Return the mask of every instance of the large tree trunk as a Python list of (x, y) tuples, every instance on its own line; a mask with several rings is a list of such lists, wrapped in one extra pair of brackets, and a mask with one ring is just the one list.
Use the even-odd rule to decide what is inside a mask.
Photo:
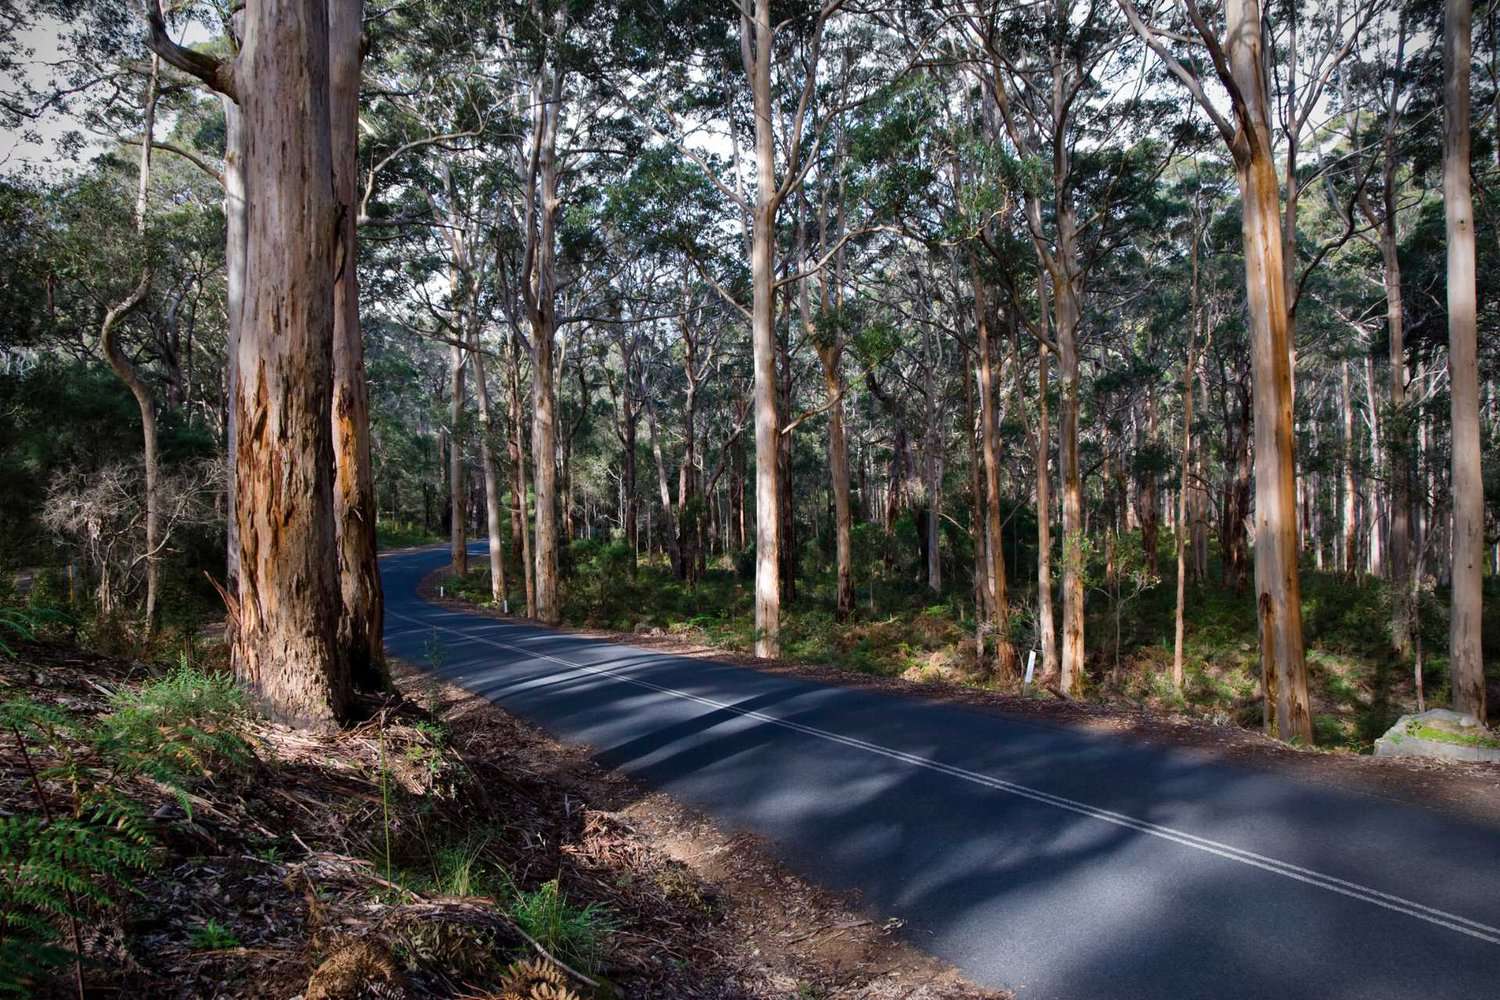
[(236, 674), (274, 717), (304, 724), (329, 724), (344, 716), (349, 699), (349, 667), (335, 641), (340, 605), (334, 530), (331, 401), (334, 318), (333, 285), (338, 213), (333, 186), (329, 92), (329, 43), (326, 5), (315, 0), (260, 0), (245, 10), (244, 47), (236, 64), (245, 137), (245, 179), (250, 208), (247, 223), (244, 304), (238, 349), (236, 390), (237, 514), (241, 545), (238, 642), (235, 651)]
[(756, 656), (775, 657), (780, 654), (779, 617), (781, 594), (780, 538), (780, 486), (778, 463), (780, 442), (775, 365), (777, 348), (774, 326), (774, 249), (777, 188), (775, 177), (776, 144), (772, 128), (771, 69), (773, 54), (770, 0), (756, 0), (753, 25), (749, 18), (742, 19), (743, 51), (754, 102), (757, 174), (756, 202), (753, 208), (751, 261), (752, 283), (752, 339), (755, 416), (756, 560), (754, 618)]
[[(1038, 350), (1038, 424), (1036, 447), (1036, 492), (1038, 535), (1038, 635), (1042, 650), (1043, 676), (1050, 681), (1058, 680), (1060, 667), (1057, 641), (1053, 593), (1050, 452), (1050, 418), (1048, 401), (1049, 387), (1050, 350), (1043, 343)], [(1039, 293), (1045, 291), (1039, 279)]]
[(971, 255), (970, 265), (973, 276), (977, 350), (979, 366), (978, 391), (980, 398), (980, 437), (984, 469), (987, 565), (986, 570), (993, 609), (991, 624), (996, 643), (996, 672), (1001, 680), (1012, 680), (1016, 672), (1016, 653), (1010, 637), (1010, 620), (1003, 552), (1002, 522), (1000, 506), (998, 429), (994, 408), (994, 383), (987, 297), (977, 262)]
[(351, 681), (357, 690), (374, 691), (388, 686), (383, 653), (383, 602), (376, 550), (374, 485), (370, 454), (369, 408), (358, 297), (356, 220), (357, 124), (361, 64), (362, 0), (333, 0), (329, 5), (331, 147), (339, 215), (338, 249), (335, 258), (332, 433), (335, 459), (334, 512), (342, 603), (336, 640), (348, 657)]
[(1270, 134), (1259, 0), (1228, 0), (1226, 50), (1232, 74), (1243, 99), (1242, 129), (1235, 155), (1237, 176), (1242, 196), (1242, 228), (1250, 332), (1254, 413), (1255, 513), (1255, 575), (1267, 727), (1284, 739), (1312, 743), (1312, 733), (1303, 645), (1297, 537), (1294, 448), (1288, 318), (1278, 186)]
[[(556, 152), (563, 83), (562, 68), (553, 65), (545, 103), (538, 110), (537, 174), (539, 181), (535, 257), (528, 302), (531, 322), (533, 430), (532, 453), (536, 499), (533, 559), (537, 618), (546, 624), (557, 624), (562, 619), (558, 593), (557, 468), (556, 394), (554, 384), (554, 365), (556, 322), (556, 224), (559, 208), (559, 169)], [(557, 34), (564, 30), (565, 14), (559, 9)]]
[(557, 624), (562, 617), (558, 599), (558, 540), (556, 506), (556, 417), (555, 394), (552, 382), (554, 337), (549, 309), (548, 321), (533, 329), (533, 442), (534, 487), (536, 494), (534, 560), (535, 564), (536, 617), (545, 624)]
[(535, 566), (532, 557), (531, 535), (528, 524), (528, 485), (527, 481), (524, 424), (522, 411), (519, 366), (519, 353), (512, 344), (506, 351), (509, 358), (510, 406), (512, 437), (510, 445), (514, 475), (515, 504), (514, 509), (514, 523), (519, 530), (513, 533), (521, 558), (527, 617), (536, 618)]
[(1475, 254), (1470, 168), (1470, 106), (1471, 4), (1463, 0), (1446, 0), (1444, 29), (1445, 93), (1444, 196), (1447, 239), (1447, 295), (1452, 428), (1453, 568), (1449, 650), (1454, 707), (1485, 722), (1487, 706), (1481, 640), (1484, 504), (1479, 421)]
[[(225, 276), (226, 314), (226, 408), (225, 431), (226, 470), (226, 548), (225, 593), (236, 596), (239, 591), (240, 544), (237, 519), (236, 431), (238, 406), (236, 400), (239, 331), (243, 304), (247, 229), (244, 169), (244, 138), (241, 108), (233, 99), (223, 96), (221, 100), (225, 120), (224, 205), (226, 220)], [(226, 615), (226, 642), (234, 648), (235, 615)], [(233, 23), (239, 25), (243, 11), (234, 16)]]

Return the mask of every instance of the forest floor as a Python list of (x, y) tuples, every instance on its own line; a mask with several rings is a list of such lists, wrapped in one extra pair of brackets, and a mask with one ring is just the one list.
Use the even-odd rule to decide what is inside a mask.
[[(592, 765), (582, 750), (561, 745), (486, 701), (397, 664), (397, 694), (364, 705), (369, 721), (327, 736), (309, 735), (258, 719), (221, 675), (210, 644), (168, 669), (53, 640), (19, 643), (0, 662), (0, 698), (10, 729), (0, 751), (0, 846), (11, 865), (0, 882), (8, 933), (0, 935), (0, 975), (17, 979), (28, 956), (52, 967), (53, 975), (20, 988), (37, 996), (77, 996), (65, 950), (71, 947), (66, 919), (17, 932), (9, 917), (74, 885), (82, 946), (86, 995), (176, 998), (534, 997), (851, 998), (928, 1000), (995, 997), (898, 941), (894, 926), (862, 915), (855, 900), (836, 898), (789, 875), (750, 839), (726, 836), (701, 817)], [(81, 838), (87, 850), (44, 848), (42, 811)], [(563, 989), (526, 989), (520, 960), (539, 962)]]
[[(630, 630), (566, 623), (563, 631), (678, 655), (731, 663), (756, 670), (958, 704), (995, 713), (1194, 748), (1241, 765), (1292, 773), (1305, 780), (1354, 789), (1500, 825), (1500, 765), (1405, 758), (1374, 758), (1340, 742), (1320, 748), (1295, 747), (1269, 737), (1238, 720), (1233, 712), (1149, 695), (1150, 681), (1137, 683), (1149, 693), (1131, 697), (1121, 687), (1096, 692), (1101, 700), (1069, 700), (1035, 687), (1024, 692), (1004, 689), (983, 674), (953, 666), (964, 657), (973, 660), (972, 646), (964, 651), (956, 625), (934, 612), (889, 616), (877, 622), (858, 622), (829, 632), (819, 646), (848, 646), (850, 633), (867, 637), (882, 628), (891, 634), (883, 643), (888, 655), (918, 662), (905, 670), (871, 669), (870, 656), (799, 658), (795, 651), (808, 643), (795, 634), (781, 660), (753, 657), (734, 635), (701, 626), (702, 618), (677, 625), (641, 624)], [(1317, 709), (1332, 712), (1342, 696), (1346, 714), (1399, 712), (1403, 703), (1391, 684), (1378, 693), (1349, 679), (1374, 677), (1371, 661), (1315, 647), (1309, 657)], [(431, 575), (420, 590), (424, 597), (507, 618), (488, 603), (487, 570), (479, 569), (459, 580), (446, 570)], [(1231, 633), (1211, 640), (1229, 650), (1230, 667), (1194, 665), (1197, 672), (1245, 674), (1243, 637)], [(1129, 663), (1132, 677), (1161, 670), (1159, 649), (1135, 649)], [(650, 603), (641, 603), (636, 614), (649, 623), (657, 612)], [(924, 633), (933, 637), (926, 653), (916, 646)], [(576, 603), (564, 600), (578, 621)]]

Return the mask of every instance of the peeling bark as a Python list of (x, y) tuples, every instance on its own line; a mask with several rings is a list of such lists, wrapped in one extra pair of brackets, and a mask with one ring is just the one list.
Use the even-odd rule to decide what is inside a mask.
[(356, 690), (375, 691), (388, 687), (383, 651), (383, 599), (377, 561), (375, 528), (376, 508), (370, 449), (368, 388), (365, 369), (357, 273), (357, 116), (362, 57), (362, 0), (331, 0), (329, 7), (330, 81), (330, 120), (335, 192), (339, 215), (338, 247), (335, 258), (332, 428), (335, 463), (334, 511), (341, 599), (341, 606), (336, 641), (349, 660), (350, 679)]

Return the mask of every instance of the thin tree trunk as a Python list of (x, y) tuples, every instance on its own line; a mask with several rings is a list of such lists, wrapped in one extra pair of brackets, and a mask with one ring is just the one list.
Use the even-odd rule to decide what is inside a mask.
[(649, 394), (643, 391), (650, 444), (657, 472), (659, 493), (662, 506), (664, 524), (662, 529), (671, 563), (680, 578), (683, 559), (676, 517), (670, 491), (670, 485), (662, 449), (659, 440), (657, 415), (654, 401)]
[[(461, 426), (464, 416), (466, 353), (462, 346), (456, 343), (450, 347), (449, 456), (450, 559), (453, 573), (460, 576), (467, 574), (466, 509), (462, 436)], [(454, 286), (459, 287), (460, 278), (455, 275)]]
[(1486, 692), (1481, 643), (1484, 505), (1479, 418), (1475, 254), (1470, 168), (1470, 108), (1471, 4), (1463, 0), (1446, 0), (1444, 29), (1445, 91), (1444, 197), (1447, 239), (1447, 295), (1452, 436), (1453, 568), (1449, 650), (1454, 708), (1487, 722)]
[[(115, 335), (119, 321), (143, 302), (150, 291), (153, 274), (148, 258), (136, 285), (124, 299), (107, 310), (100, 329), (100, 348), (112, 370), (128, 388), (137, 405), (142, 424), (145, 518), (146, 594), (144, 613), (144, 628), (148, 637), (154, 629), (159, 590), (161, 540), (160, 536), (158, 431), (154, 400), (150, 388), (119, 345)], [(153, 54), (143, 102), (144, 133), (139, 162), (137, 195), (134, 207), (134, 231), (144, 253), (155, 117), (159, 94), (160, 57)]]
[(1355, 475), (1354, 415), (1352, 405), (1349, 364), (1346, 358), (1340, 365), (1340, 386), (1342, 415), (1343, 451), (1342, 487), (1343, 491), (1342, 514), (1342, 529), (1343, 547), (1341, 569), (1351, 579), (1357, 575), (1357, 497)]
[[(1152, 463), (1148, 461), (1139, 487), (1137, 516), (1139, 524), (1146, 573), (1154, 580), (1159, 577), (1159, 556), (1158, 552), (1160, 519), (1158, 487), (1158, 475)], [(1145, 401), (1146, 415), (1145, 445), (1154, 454), (1157, 443), (1159, 418), (1156, 394), (1153, 390), (1147, 392)], [(1147, 351), (1151, 352), (1151, 344), (1148, 338)]]
[(854, 600), (852, 580), (852, 525), (848, 451), (844, 423), (843, 382), (839, 367), (841, 353), (837, 344), (818, 347), (818, 354), (822, 366), (829, 417), (828, 431), (830, 478), (834, 501), (835, 527), (836, 609), (837, 620), (845, 620), (853, 611)]
[(978, 388), (980, 399), (980, 437), (984, 468), (987, 563), (986, 567), (993, 604), (992, 627), (996, 643), (996, 672), (1002, 680), (1012, 680), (1016, 673), (1016, 654), (1010, 638), (1010, 620), (1003, 552), (1002, 523), (999, 492), (998, 428), (994, 410), (994, 380), (992, 368), (987, 296), (977, 262), (971, 255), (970, 265), (973, 276), (977, 349), (979, 365)]
[[(1384, 539), (1385, 525), (1382, 491), (1371, 487), (1367, 506), (1368, 534), (1368, 571), (1371, 575), (1384, 576), (1386, 567)], [(1376, 380), (1373, 356), (1367, 354), (1365, 360), (1366, 394), (1366, 407), (1369, 414), (1370, 442), (1369, 456), (1372, 467), (1378, 467), (1381, 458), (1383, 445), (1382, 420), (1376, 394)]]
[(479, 445), (480, 459), (485, 491), (486, 519), (492, 602), (504, 612), (509, 612), (508, 598), (502, 542), (502, 523), (500, 477), (492, 443), (494, 439), (491, 402), (484, 364), (483, 350), (476, 323), (471, 334), (471, 344), (480, 424)]
[(1183, 376), (1183, 423), (1175, 535), (1176, 543), (1176, 603), (1174, 617), (1174, 648), (1172, 678), (1175, 689), (1182, 692), (1185, 678), (1184, 657), (1186, 582), (1187, 501), (1192, 453), (1192, 436), (1194, 396), (1193, 389), (1198, 357), (1198, 340), (1202, 323), (1199, 274), (1199, 232), (1195, 227), (1191, 249), (1191, 297), (1189, 341)]

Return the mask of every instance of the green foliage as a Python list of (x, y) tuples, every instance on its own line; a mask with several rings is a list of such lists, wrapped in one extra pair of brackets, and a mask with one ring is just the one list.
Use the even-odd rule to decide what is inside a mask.
[(442, 541), (442, 537), (421, 524), (411, 521), (382, 519), (377, 521), (376, 530), (377, 547), (382, 550), (412, 547), (435, 543)]
[(509, 907), (510, 915), (518, 927), (563, 961), (586, 973), (594, 973), (606, 955), (608, 934), (615, 928), (615, 920), (606, 907), (593, 902), (582, 908), (571, 905), (555, 879), (534, 890), (517, 892)]
[[(157, 838), (149, 818), (127, 791), (133, 780), (144, 776), (167, 788), (190, 816), (190, 785), (218, 768), (248, 759), (249, 747), (235, 730), (245, 713), (244, 697), (228, 678), (207, 675), (188, 666), (185, 659), (172, 673), (137, 690), (116, 693), (107, 715), (87, 719), (35, 701), (15, 700), (0, 705), (0, 730), (15, 740), (33, 772), (34, 812), (0, 818), (0, 990), (25, 994), (36, 979), (76, 958), (60, 941), (66, 924), (87, 919), (92, 909), (114, 905), (128, 892), (133, 878), (150, 867)], [(67, 789), (66, 796), (46, 789)]]
[(1429, 740), (1482, 749), (1500, 749), (1500, 740), (1486, 733), (1480, 732), (1471, 733), (1457, 732), (1424, 724), (1417, 720), (1413, 720), (1406, 725), (1406, 733), (1414, 738)]
[(190, 783), (223, 767), (244, 762), (250, 756), (249, 746), (235, 729), (247, 711), (243, 692), (228, 675), (209, 675), (189, 666), (185, 660), (165, 677), (134, 691), (123, 691), (114, 698), (114, 711), (103, 717), (90, 735), (91, 743), (124, 774), (145, 774), (171, 790), (186, 813), (191, 814)]
[(15, 655), (15, 649), (6, 641), (7, 637), (28, 641), (34, 641), (40, 632), (48, 626), (70, 623), (73, 619), (66, 612), (44, 607), (28, 607), (0, 606), (0, 656), (12, 659)]
[(240, 941), (230, 930), (215, 920), (209, 919), (193, 930), (190, 940), (190, 946), (196, 950), (214, 951), (240, 947)]
[(59, 945), (67, 922), (85, 917), (89, 907), (111, 906), (126, 892), (131, 879), (151, 865), (150, 840), (132, 826), (121, 824), (108, 810), (95, 809), (78, 818), (60, 816), (49, 821), (38, 815), (0, 817), (0, 953), (0, 991), (28, 996), (35, 981), (76, 958), (72, 951)]

